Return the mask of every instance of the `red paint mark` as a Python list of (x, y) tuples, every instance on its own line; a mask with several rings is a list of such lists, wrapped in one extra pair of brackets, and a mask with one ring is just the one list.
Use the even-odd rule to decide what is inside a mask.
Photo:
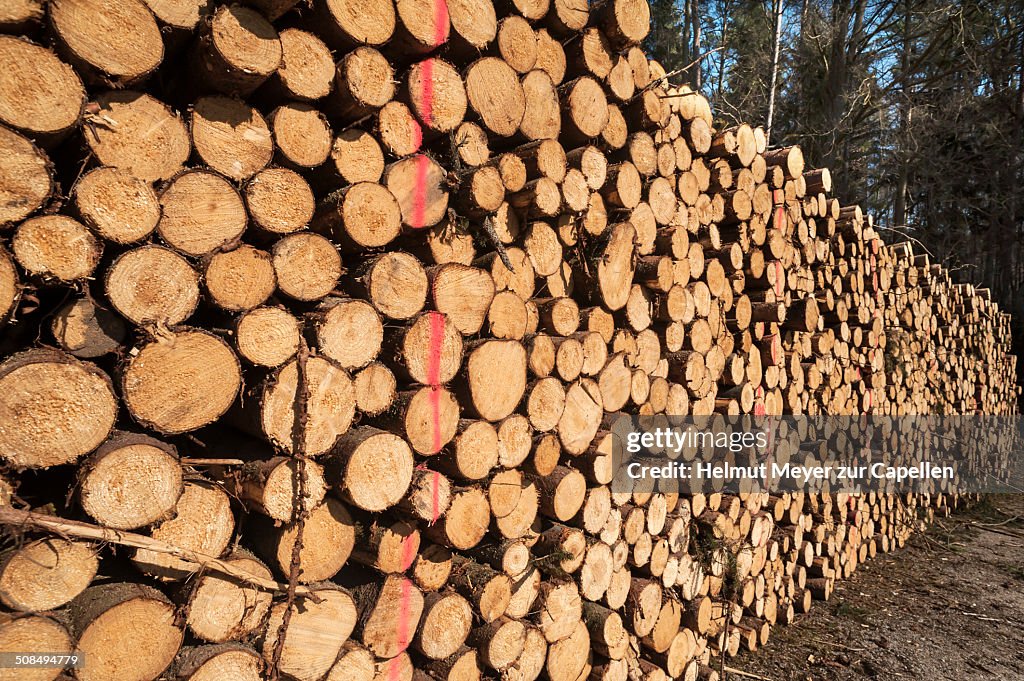
[(419, 151), (421, 149), (423, 141), (423, 133), (421, 125), (410, 114), (410, 123), (412, 127), (411, 132), (413, 139), (414, 153)]
[(436, 311), (430, 313), (430, 337), (428, 363), (428, 382), (432, 389), (431, 396), (433, 436), (432, 453), (436, 453), (441, 449), (440, 402), (441, 393), (440, 384), (440, 363), (444, 332), (444, 315)]
[(775, 292), (777, 296), (781, 296), (783, 292), (783, 280), (784, 276), (781, 261), (775, 261), (775, 269), (776, 273), (775, 284)]
[[(399, 654), (391, 660), (388, 666), (388, 681), (398, 681), (401, 675), (400, 654), (406, 650), (410, 642), (409, 629), (409, 616), (411, 605), (412, 584), (410, 580), (403, 575), (400, 598), (399, 617), (396, 627), (396, 634), (399, 650)], [(402, 562), (403, 570), (407, 570), (411, 566), (416, 554), (416, 542), (413, 534), (409, 533), (403, 541), (402, 550)]]
[(426, 206), (426, 185), (430, 162), (427, 156), (423, 155), (419, 155), (416, 159), (416, 176), (413, 197), (413, 207), (411, 219), (411, 226), (416, 229), (424, 227)]
[(755, 416), (766, 416), (766, 410), (763, 398), (764, 398), (764, 391), (763, 387), (759, 385), (756, 390), (755, 393), (756, 400), (754, 410)]
[(440, 384), (440, 363), (442, 347), (444, 336), (444, 314), (434, 311), (430, 313), (430, 335), (428, 365), (428, 383), (432, 386), (436, 386)]
[[(419, 156), (417, 162), (415, 184), (413, 191), (413, 208), (410, 227), (422, 229), (425, 217), (427, 185), (427, 175), (429, 168), (429, 159), (425, 156)], [(433, 78), (434, 63), (431, 58), (422, 62), (421, 87), (422, 119), (428, 127), (432, 123), (434, 91)], [(434, 21), (433, 46), (437, 47), (448, 40), (449, 16), (446, 0), (437, 0), (434, 4)], [(423, 140), (423, 132), (418, 123), (413, 133), (416, 152), (422, 148)]]
[(422, 89), (421, 112), (421, 117), (425, 125), (429, 127), (433, 124), (432, 114), (433, 104), (433, 75), (434, 59), (428, 59), (422, 62), (422, 67), (421, 76), (423, 84)]
[(432, 482), (432, 516), (430, 524), (435, 524), (440, 514), (439, 503), (439, 481), (440, 477), (439, 473), (434, 472)]
[(434, 5), (434, 46), (436, 47), (447, 41), (449, 28), (449, 15), (446, 0), (438, 0)]
[(416, 556), (417, 543), (414, 539), (415, 535), (411, 533), (403, 539), (402, 548), (402, 558), (401, 563), (403, 571), (408, 569), (412, 564)]

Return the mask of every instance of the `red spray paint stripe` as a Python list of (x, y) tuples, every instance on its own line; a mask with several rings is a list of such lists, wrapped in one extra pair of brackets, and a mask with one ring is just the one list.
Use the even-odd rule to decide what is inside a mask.
[(433, 436), (432, 451), (436, 453), (441, 447), (440, 418), (440, 363), (444, 331), (444, 317), (440, 312), (430, 312), (430, 342), (428, 362), (428, 381), (432, 389), (431, 396)]
[(781, 261), (775, 261), (775, 270), (776, 274), (775, 281), (775, 291), (776, 295), (781, 296), (783, 292), (783, 280), (784, 276), (783, 267)]
[(447, 41), (450, 20), (446, 0), (437, 0), (434, 5), (434, 46), (436, 47)]
[[(408, 622), (411, 605), (411, 593), (412, 585), (409, 579), (403, 576), (400, 599), (399, 618), (396, 628), (397, 641), (400, 653), (405, 651), (409, 644)], [(411, 533), (404, 538), (402, 548), (402, 565), (404, 571), (412, 565), (416, 551), (416, 544)], [(401, 675), (400, 656), (396, 656), (388, 664), (388, 681), (398, 681)]]
[(433, 93), (433, 73), (434, 59), (427, 59), (422, 62), (422, 70), (421, 75), (423, 83), (421, 107), (421, 115), (424, 122), (428, 127), (432, 125)]
[[(439, 381), (441, 344), (443, 339), (444, 321), (442, 314), (434, 312), (431, 316), (431, 334), (428, 379), (431, 384), (431, 400), (433, 427), (433, 452), (440, 450), (440, 391), (437, 385)], [(422, 227), (425, 219), (427, 173), (429, 169), (429, 159), (422, 155), (417, 159), (416, 175), (413, 199), (412, 227)], [(408, 616), (410, 608), (411, 584), (408, 578), (403, 578), (399, 620), (397, 630), (399, 647), (403, 652), (408, 645)], [(428, 60), (424, 63), (422, 83), (423, 119), (429, 125), (432, 120), (433, 98), (433, 60)], [(446, 0), (434, 0), (434, 47), (446, 42), (449, 22)], [(415, 549), (410, 535), (403, 543), (403, 569), (411, 566)], [(432, 523), (436, 522), (438, 514), (439, 476), (435, 471), (432, 486), (433, 507), (432, 512)], [(401, 670), (396, 656), (389, 665), (388, 675), (389, 681), (399, 681)], [(422, 128), (417, 124), (414, 134), (416, 150), (422, 149), (423, 137)]]
[(432, 512), (431, 525), (435, 524), (439, 516), (439, 482), (440, 476), (438, 472), (434, 472), (432, 482)]
[(426, 204), (426, 184), (430, 161), (426, 155), (419, 155), (416, 159), (416, 175), (414, 192), (413, 197), (413, 214), (411, 220), (411, 226), (418, 229), (424, 227)]
[[(417, 159), (416, 176), (413, 197), (413, 214), (411, 218), (411, 225), (414, 229), (423, 227), (426, 206), (427, 174), (429, 167), (429, 158), (420, 155)], [(428, 59), (423, 62), (421, 85), (422, 118), (429, 127), (432, 121), (433, 99), (434, 95), (433, 82), (433, 59)], [(449, 17), (446, 0), (436, 0), (434, 4), (434, 29), (433, 42), (435, 47), (445, 43), (448, 37)], [(418, 124), (414, 132), (417, 152), (423, 146), (423, 131)]]

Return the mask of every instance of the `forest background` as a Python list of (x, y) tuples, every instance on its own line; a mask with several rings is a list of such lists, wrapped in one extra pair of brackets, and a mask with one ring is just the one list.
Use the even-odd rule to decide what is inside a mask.
[(915, 240), (915, 252), (925, 252), (967, 280), (988, 286), (1001, 308), (1014, 314), (1015, 354), (1024, 354), (1024, 78), (1024, 0), (963, 1), (906, 0), (651, 0), (652, 30), (646, 46), (668, 71), (680, 71), (672, 82), (685, 82), (709, 98), (720, 127), (742, 122), (765, 124), (773, 147), (799, 143), (810, 167), (830, 167), (837, 197), (844, 203), (858, 203), (873, 216), (886, 241)]

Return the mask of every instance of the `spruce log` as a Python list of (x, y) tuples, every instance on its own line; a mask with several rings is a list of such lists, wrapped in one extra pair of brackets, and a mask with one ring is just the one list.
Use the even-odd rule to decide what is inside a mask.
[(0, 600), (7, 607), (24, 612), (40, 612), (55, 609), (69, 602), (86, 589), (96, 574), (98, 567), (98, 557), (96, 549), (89, 544), (57, 538), (48, 538), (29, 542), (20, 547), (8, 550), (0, 558)]
[(129, 244), (146, 238), (155, 230), (161, 216), (160, 202), (150, 184), (122, 169), (110, 167), (100, 167), (89, 172), (76, 183), (73, 190), (74, 207), (83, 223), (104, 239), (120, 244)]
[(501, 137), (509, 137), (515, 133), (523, 120), (526, 108), (526, 100), (523, 88), (513, 68), (504, 60), (493, 57), (484, 57), (470, 65), (465, 73), (466, 91), (470, 108), (480, 119), (487, 130)]
[(15, 259), (28, 274), (46, 283), (69, 283), (90, 277), (97, 266), (102, 252), (102, 247), (98, 239), (80, 223), (70, 217), (59, 215), (47, 215), (28, 219), (22, 223), (15, 232), (11, 244)]
[(126, 252), (117, 258), (106, 272), (105, 287), (107, 296), (115, 310), (130, 321), (138, 325), (176, 325), (187, 319), (195, 310), (199, 300), (199, 275), (184, 258), (168, 249), (153, 245), (146, 245)]
[(170, 179), (181, 171), (191, 152), (189, 133), (181, 119), (160, 101), (146, 94), (129, 91), (115, 91), (102, 94), (96, 98), (96, 124), (90, 126), (90, 133), (84, 136), (90, 150), (102, 165), (117, 167), (147, 182)]
[[(177, 621), (172, 603), (162, 593), (151, 587), (132, 583), (116, 582), (88, 588), (69, 605), (69, 613), (77, 639), (76, 649), (85, 656), (87, 664), (75, 671), (76, 678), (86, 681), (152, 681), (158, 678), (170, 664), (180, 648), (183, 638), (182, 625)], [(139, 650), (146, 650), (146, 655), (140, 655)]]
[(4, 154), (5, 162), (0, 168), (0, 226), (6, 227), (20, 221), (34, 212), (49, 198), (54, 188), (50, 162), (46, 155), (27, 139), (5, 127), (0, 126), (0, 150)]
[(324, 298), (334, 290), (343, 272), (341, 258), (335, 246), (326, 238), (316, 234), (302, 232), (288, 235), (276, 242), (272, 250), (272, 257), (279, 290), (286, 295), (300, 301), (315, 301)]
[[(119, 316), (107, 309), (99, 306), (90, 298), (80, 298), (66, 304), (55, 314), (51, 324), (51, 330), (57, 343), (68, 353), (87, 360), (117, 351), (121, 346), (127, 334), (126, 324)], [(16, 290), (13, 286), (10, 298), (9, 309), (13, 301)], [(0, 292), (0, 309), (7, 294)]]
[(403, 224), (413, 229), (421, 229), (437, 225), (446, 215), (449, 197), (445, 184), (446, 173), (438, 163), (428, 156), (420, 154), (396, 162), (386, 168), (384, 176), (384, 184), (397, 200), (401, 209)]
[(28, 135), (41, 144), (53, 144), (58, 142), (79, 123), (85, 102), (85, 93), (81, 80), (72, 68), (58, 59), (51, 51), (15, 37), (1, 36), (0, 41), (0, 73), (4, 74), (0, 82), (0, 122)]
[[(213, 643), (244, 639), (260, 628), (271, 606), (271, 594), (240, 582), (233, 578), (218, 574), (207, 574), (198, 577), (188, 589), (186, 622), (191, 632), (199, 639)], [(261, 562), (246, 551), (236, 550), (225, 558), (225, 562), (246, 573), (268, 580), (273, 578), (271, 571)]]
[(320, 37), (312, 33), (294, 28), (287, 28), (279, 33), (281, 48), (281, 61), (273, 78), (276, 87), (290, 98), (310, 101), (322, 99), (331, 92), (335, 70), (334, 63), (331, 53)]
[(301, 545), (296, 549), (296, 544), (299, 538), (298, 525), (294, 523), (278, 529), (266, 528), (261, 541), (267, 559), (273, 562), (281, 574), (288, 575), (296, 551), (301, 571), (297, 578), (300, 583), (309, 584), (332, 578), (345, 566), (355, 545), (356, 533), (355, 523), (343, 503), (328, 495), (323, 503), (311, 511), (303, 523)]
[(223, 178), (214, 173), (195, 169), (178, 175), (165, 187), (160, 197), (162, 213), (157, 230), (163, 241), (176, 250), (191, 256), (203, 256), (240, 238), (245, 229), (247, 221), (245, 207), (237, 191)]
[(250, 508), (276, 521), (288, 523), (294, 521), (296, 512), (307, 512), (320, 505), (326, 493), (327, 488), (322, 467), (314, 461), (303, 462), (303, 496), (299, 498), (298, 479), (298, 465), (294, 459), (278, 456), (249, 460), (225, 481), (229, 490)]
[[(306, 363), (304, 381), (306, 400), (306, 420), (301, 426), (305, 454), (314, 457), (328, 452), (333, 448), (339, 437), (348, 431), (355, 413), (355, 396), (353, 383), (348, 373), (335, 362), (325, 357), (310, 357)], [(288, 453), (292, 453), (295, 436), (295, 404), (297, 399), (298, 361), (293, 359), (281, 367), (263, 387), (258, 402), (253, 408), (258, 409), (261, 432), (275, 446)]]
[(330, 154), (331, 161), (338, 176), (345, 182), (353, 184), (359, 182), (377, 182), (381, 179), (384, 169), (384, 159), (381, 142), (368, 132), (354, 128), (350, 128), (339, 133), (335, 139)]
[(318, 167), (326, 161), (332, 149), (332, 131), (324, 114), (309, 104), (302, 102), (289, 102), (273, 110), (266, 120), (271, 127), (278, 161), (283, 165), (302, 170)]
[(239, 644), (214, 645), (182, 648), (170, 669), (171, 678), (177, 681), (213, 681), (217, 679), (230, 678), (239, 681), (260, 681), (264, 667), (263, 661), (253, 649)]
[(226, 343), (216, 336), (200, 330), (181, 329), (144, 344), (128, 362), (121, 375), (122, 395), (127, 409), (139, 423), (162, 433), (177, 434), (197, 429), (220, 418), (232, 404), (241, 387), (241, 374), (237, 357)]
[(443, 660), (458, 652), (469, 636), (472, 625), (472, 606), (466, 599), (453, 591), (445, 591), (426, 594), (424, 601), (423, 614), (414, 641), (415, 649), (428, 658), (434, 660)]
[[(358, 616), (354, 600), (347, 591), (330, 583), (316, 587), (312, 596), (296, 598), (282, 646), (279, 667), (280, 671), (300, 681), (319, 681), (333, 666), (343, 646), (355, 628)], [(262, 644), (263, 659), (269, 663), (273, 661), (287, 603), (281, 602), (274, 605), (268, 618)]]
[(436, 58), (429, 58), (413, 65), (405, 76), (401, 95), (423, 126), (425, 135), (453, 132), (464, 119), (468, 103), (465, 87), (458, 71), (447, 61)]
[(282, 46), (277, 33), (267, 19), (258, 11), (239, 5), (223, 5), (216, 10), (196, 45), (197, 58), (196, 71), (201, 79), (211, 88), (229, 95), (248, 96), (277, 70), (282, 60)]
[(115, 433), (79, 468), (79, 498), (83, 509), (101, 525), (115, 529), (130, 530), (146, 526), (173, 517), (178, 500), (183, 491), (183, 478), (176, 451), (173, 446), (147, 436), (128, 433)]
[(242, 358), (256, 365), (268, 367), (276, 367), (285, 363), (297, 352), (300, 338), (299, 322), (292, 314), (280, 307), (258, 307), (242, 315), (237, 322), (235, 329), (235, 340), (237, 349)]
[[(218, 487), (205, 481), (187, 481), (176, 508), (176, 516), (154, 527), (150, 535), (155, 539), (179, 547), (218, 558), (227, 548), (233, 533), (235, 524), (228, 495)], [(162, 580), (181, 581), (200, 569), (199, 565), (168, 554), (148, 549), (137, 549), (132, 558), (139, 569)]]
[(366, 511), (378, 512), (397, 504), (405, 495), (411, 484), (414, 464), (412, 451), (406, 441), (395, 435), (370, 426), (362, 426), (347, 433), (339, 440), (334, 454), (327, 464), (327, 479), (354, 505)]
[(164, 56), (164, 47), (159, 27), (153, 14), (142, 0), (127, 0), (113, 4), (95, 0), (69, 0), (56, 4), (49, 13), (52, 32), (62, 52), (88, 80), (113, 87), (124, 87), (146, 79), (161, 63)]
[(17, 467), (36, 468), (72, 463), (98, 446), (110, 433), (117, 415), (118, 407), (110, 379), (99, 368), (54, 350), (36, 349), (12, 355), (0, 367), (0, 423), (7, 424), (0, 431), (0, 451), (6, 461)]
[(463, 380), (468, 393), (468, 400), (464, 406), (472, 413), (489, 421), (497, 421), (511, 414), (521, 399), (526, 389), (526, 352), (519, 341), (484, 341), (474, 345), (468, 354)]
[(309, 184), (296, 172), (286, 168), (271, 167), (258, 172), (248, 183), (245, 188), (245, 200), (253, 227), (272, 236), (292, 233), (303, 229), (313, 218), (315, 206), (315, 199)]
[(191, 125), (192, 140), (198, 157), (211, 168), (225, 176), (236, 181), (249, 179), (269, 164), (273, 155), (274, 145), (270, 129), (260, 113), (239, 100), (221, 96), (211, 96), (198, 99), (192, 108)]
[(276, 277), (270, 254), (245, 244), (233, 250), (218, 252), (213, 255), (207, 263), (203, 279), (210, 299), (220, 308), (230, 311), (247, 311), (257, 307), (266, 301), (276, 288)]

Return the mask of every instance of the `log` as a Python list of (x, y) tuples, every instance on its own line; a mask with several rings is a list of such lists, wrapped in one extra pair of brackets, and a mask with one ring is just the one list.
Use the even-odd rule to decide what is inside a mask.
[(457, 653), (470, 635), (472, 623), (472, 607), (466, 599), (452, 591), (428, 593), (424, 599), (423, 614), (414, 639), (415, 650), (431, 660), (444, 660)]
[(268, 561), (274, 563), (281, 574), (288, 574), (295, 553), (303, 570), (296, 580), (305, 584), (320, 582), (334, 577), (348, 561), (355, 544), (355, 524), (344, 503), (332, 497), (326, 497), (324, 502), (309, 512), (302, 525), (301, 544), (299, 534), (299, 524), (294, 522), (279, 529), (267, 528), (261, 549)]
[(249, 362), (258, 366), (273, 367), (280, 366), (294, 356), (298, 349), (300, 336), (298, 320), (285, 309), (278, 307), (258, 307), (244, 314), (239, 318), (235, 330), (236, 347), (240, 356)]
[(192, 141), (198, 156), (209, 167), (232, 180), (239, 181), (249, 179), (269, 164), (273, 156), (274, 144), (271, 132), (264, 117), (257, 111), (239, 100), (221, 96), (210, 96), (198, 99), (192, 108), (191, 125)]
[[(156, 540), (205, 555), (219, 557), (226, 550), (234, 530), (234, 518), (231, 512), (229, 498), (221, 489), (204, 481), (186, 482), (177, 504), (175, 517), (161, 523), (152, 529), (151, 536)], [(137, 567), (146, 573), (167, 581), (179, 581), (200, 569), (200, 565), (170, 554), (164, 553), (148, 548), (140, 548), (134, 554), (133, 559)]]
[(220, 645), (189, 647), (181, 650), (171, 667), (170, 673), (174, 679), (193, 681), (211, 681), (223, 674), (230, 674), (241, 681), (259, 681), (264, 666), (261, 658), (254, 650), (239, 644), (224, 644)]
[(285, 166), (305, 170), (319, 166), (327, 160), (332, 148), (332, 132), (325, 115), (319, 110), (308, 104), (300, 102), (290, 102), (273, 110), (268, 117), (267, 121), (271, 129), (278, 161)]
[[(51, 326), (51, 331), (55, 339), (62, 349), (78, 358), (90, 359), (102, 356), (119, 350), (127, 334), (127, 329), (123, 320), (109, 310), (98, 306), (89, 298), (81, 298), (68, 303), (55, 313)], [(16, 291), (11, 291), (9, 309), (13, 303), (13, 299)]]
[(84, 224), (103, 239), (120, 244), (130, 244), (147, 238), (156, 228), (161, 216), (161, 207), (157, 196), (149, 183), (122, 169), (103, 166), (87, 172), (74, 186), (73, 197), (75, 209)]
[(315, 205), (314, 195), (308, 183), (296, 172), (286, 168), (270, 167), (256, 173), (245, 187), (245, 200), (252, 226), (270, 236), (288, 234), (302, 230), (313, 219)]
[[(301, 681), (318, 681), (329, 671), (336, 661), (343, 646), (355, 628), (358, 616), (355, 602), (349, 593), (337, 585), (326, 584), (317, 586), (311, 595), (296, 599), (281, 648), (278, 665), (281, 671)], [(289, 606), (286, 602), (281, 602), (274, 605), (268, 617), (262, 645), (263, 659), (268, 663), (275, 661), (275, 655), (285, 613)]]
[(283, 294), (300, 301), (315, 301), (324, 298), (334, 290), (343, 272), (340, 254), (329, 240), (317, 234), (302, 232), (288, 235), (276, 242), (272, 250), (272, 259), (279, 289)]
[[(228, 641), (244, 639), (259, 628), (270, 609), (272, 600), (271, 594), (240, 582), (224, 575), (209, 574), (198, 577), (188, 590), (186, 624), (195, 637), (211, 643), (224, 643)], [(246, 551), (234, 551), (225, 558), (225, 562), (243, 572), (268, 580), (272, 578), (270, 570), (261, 562)]]
[(5, 460), (18, 467), (39, 468), (74, 462), (97, 447), (111, 431), (117, 412), (117, 404), (110, 379), (98, 368), (57, 351), (45, 349), (38, 349), (12, 355), (0, 365), (0, 385), (4, 386), (0, 400), (0, 421), (7, 424), (0, 437)]
[[(89, 81), (112, 87), (124, 87), (145, 80), (163, 61), (164, 47), (155, 17), (141, 0), (131, 0), (113, 5), (91, 0), (73, 0), (54, 7), (49, 17), (53, 36), (63, 54)], [(116, 26), (116, 37), (109, 32)]]
[(241, 374), (237, 357), (226, 343), (212, 334), (196, 330), (183, 329), (144, 344), (128, 362), (121, 375), (121, 390), (127, 409), (140, 424), (166, 434), (178, 434), (199, 428), (220, 418), (232, 404), (241, 387)]
[[(178, 500), (183, 491), (182, 471), (174, 447), (147, 436), (128, 433), (115, 433), (85, 461), (79, 471), (79, 498), (83, 509), (100, 524), (115, 529), (135, 529), (166, 520), (174, 516)], [(131, 471), (132, 475), (125, 475), (125, 471)]]
[(12, 36), (2, 36), (0, 40), (0, 63), (6, 76), (0, 88), (0, 122), (33, 138), (41, 144), (50, 146), (61, 141), (80, 122), (86, 98), (84, 88), (78, 74), (49, 50)]
[[(166, 244), (186, 255), (193, 256), (203, 256), (239, 239), (246, 227), (246, 211), (240, 196), (224, 178), (206, 171), (188, 171), (174, 178), (161, 193), (160, 200), (162, 215), (157, 226), (157, 231)], [(203, 206), (204, 210), (196, 211), (197, 204)]]
[(212, 302), (221, 308), (230, 311), (246, 311), (254, 309), (266, 301), (276, 288), (276, 277), (271, 256), (266, 252), (244, 244), (234, 250), (215, 253), (208, 261), (203, 278), (208, 296)]
[(523, 120), (526, 108), (526, 100), (523, 88), (513, 68), (504, 60), (493, 57), (484, 57), (470, 65), (464, 75), (467, 96), (470, 109), (480, 120), (486, 129), (496, 135), (503, 137), (509, 137), (515, 133)]
[(195, 47), (197, 64), (196, 69), (208, 87), (229, 95), (245, 96), (251, 93), (277, 70), (282, 60), (282, 46), (278, 35), (268, 20), (258, 11), (240, 5), (220, 6), (213, 14)]
[(11, 245), (14, 256), (19, 265), (30, 275), (46, 283), (68, 283), (90, 277), (98, 265), (102, 250), (100, 242), (79, 222), (66, 216), (52, 215), (32, 218), (22, 223), (15, 232)]
[(331, 92), (335, 70), (333, 58), (326, 44), (316, 34), (295, 28), (285, 28), (278, 35), (281, 47), (281, 61), (272, 77), (272, 85), (291, 99), (314, 101), (324, 98)]
[[(152, 681), (158, 678), (175, 658), (183, 639), (183, 628), (176, 620), (172, 603), (162, 593), (151, 587), (129, 583), (111, 583), (91, 587), (78, 596), (69, 606), (72, 628), (77, 640), (76, 649), (86, 656), (87, 665), (75, 671), (78, 678), (93, 680), (104, 679), (144, 679)], [(149, 652), (143, 659), (137, 654), (142, 648)]]
[(84, 591), (95, 576), (98, 568), (98, 557), (95, 547), (86, 543), (54, 538), (47, 538), (33, 541), (5, 552), (0, 559), (0, 601), (9, 608), (23, 612), (41, 612), (55, 609), (71, 601)]
[(184, 124), (165, 104), (148, 95), (130, 91), (116, 91), (103, 94), (96, 98), (96, 117), (101, 122), (90, 127), (92, 132), (84, 137), (90, 149), (101, 164), (118, 168), (146, 182), (165, 180), (177, 175), (190, 155), (189, 133)]

